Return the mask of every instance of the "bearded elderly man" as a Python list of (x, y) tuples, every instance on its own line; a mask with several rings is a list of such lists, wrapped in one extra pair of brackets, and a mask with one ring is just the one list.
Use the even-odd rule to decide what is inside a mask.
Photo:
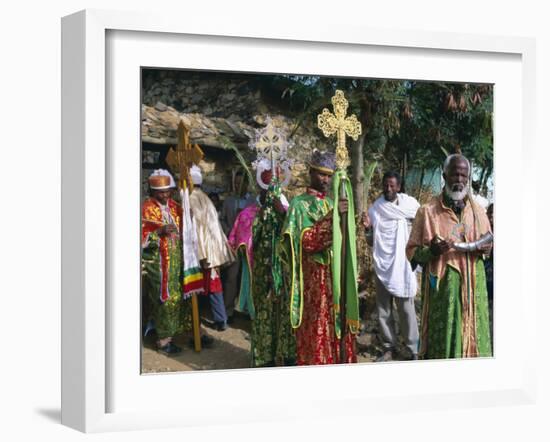
[(468, 185), (471, 171), (469, 160), (461, 154), (452, 154), (445, 160), (443, 177), (445, 181), (444, 191), (418, 210), (406, 249), (408, 259), (423, 265), (422, 294), (421, 341), (420, 356), (426, 359), (473, 357), (486, 357), (492, 355), (489, 327), (489, 318), (486, 279), (482, 255), (490, 251), (492, 244), (481, 239), (491, 237), (491, 227), (484, 209), (472, 200)]
[[(339, 200), (335, 209), (332, 199), (327, 195), (335, 168), (335, 154), (314, 150), (310, 164), (310, 185), (303, 194), (297, 196), (292, 199), (282, 231), (282, 258), (287, 267), (285, 273), (290, 279), (287, 285), (290, 289), (290, 325), (295, 329), (297, 365), (310, 365), (333, 364), (341, 362), (342, 358), (337, 331), (338, 314), (333, 295), (332, 272), (333, 209), (342, 214), (348, 211), (348, 201), (344, 199)], [(349, 323), (358, 323), (358, 315), (355, 311), (352, 317), (348, 317), (349, 324), (343, 326), (345, 359), (347, 363), (357, 362), (354, 335)], [(352, 304), (352, 300), (348, 293), (348, 305)]]

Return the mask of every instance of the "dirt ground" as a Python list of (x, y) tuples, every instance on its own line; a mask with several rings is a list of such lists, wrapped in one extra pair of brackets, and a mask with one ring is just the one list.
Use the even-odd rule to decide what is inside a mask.
[[(201, 352), (195, 352), (189, 336), (185, 337), (181, 336), (175, 338), (174, 342), (184, 350), (176, 356), (167, 356), (156, 352), (154, 334), (150, 334), (143, 339), (142, 358), (142, 373), (153, 373), (241, 368), (249, 368), (251, 360), (250, 353), (250, 333), (251, 323), (249, 318), (242, 314), (236, 313), (233, 323), (223, 332), (218, 331), (211, 327), (211, 321), (209, 317), (208, 306), (201, 305), (201, 311), (202, 331), (215, 339), (211, 348), (203, 348)], [(362, 303), (363, 308), (361, 333), (356, 338), (359, 363), (373, 362), (382, 352), (377, 336), (377, 327), (376, 314), (374, 310), (374, 300), (369, 298), (363, 298)], [(398, 349), (401, 354), (405, 354), (404, 349), (401, 345)]]

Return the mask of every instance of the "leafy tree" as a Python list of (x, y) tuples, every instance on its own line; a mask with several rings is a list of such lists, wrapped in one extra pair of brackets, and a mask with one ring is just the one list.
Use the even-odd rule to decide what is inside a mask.
[(461, 151), (480, 169), (484, 183), (493, 171), (493, 139), (492, 130), (493, 90), (491, 85), (407, 80), (359, 79), (317, 76), (289, 75), (262, 76), (259, 83), (267, 98), (276, 101), (290, 114), (295, 116), (298, 122), (295, 131), (307, 119), (320, 113), (325, 106), (332, 110), (330, 99), (337, 89), (343, 90), (350, 105), (348, 113), (354, 113), (362, 124), (362, 136), (355, 142), (348, 140), (352, 161), (351, 176), (354, 189), (355, 205), (358, 213), (365, 208), (366, 200), (364, 181), (366, 165), (371, 173), (375, 163), (375, 174), (381, 175), (387, 169), (399, 170), (404, 177), (410, 169), (420, 170), (420, 187), (425, 172), (440, 167), (445, 157), (450, 153)]

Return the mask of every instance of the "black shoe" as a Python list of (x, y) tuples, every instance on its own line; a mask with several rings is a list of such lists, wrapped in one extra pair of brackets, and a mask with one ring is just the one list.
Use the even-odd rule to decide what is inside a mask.
[(214, 344), (214, 340), (211, 336), (207, 335), (202, 335), (201, 338), (201, 346), (205, 348), (210, 348)]
[(223, 322), (216, 322), (215, 325), (216, 330), (219, 331), (225, 331), (227, 328), (227, 324)]
[(157, 348), (157, 351), (166, 355), (169, 356), (181, 353), (182, 349), (171, 342), (162, 347)]
[[(213, 346), (214, 340), (211, 336), (207, 335), (202, 335), (200, 340), (201, 342), (201, 347), (204, 348), (210, 348)], [(190, 347), (194, 348), (194, 338), (190, 338), (188, 342), (188, 343)]]

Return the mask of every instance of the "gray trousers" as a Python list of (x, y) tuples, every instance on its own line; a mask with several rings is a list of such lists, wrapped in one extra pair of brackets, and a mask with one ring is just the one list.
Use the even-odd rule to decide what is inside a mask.
[(406, 345), (413, 354), (418, 354), (418, 346), (419, 336), (417, 320), (414, 302), (414, 297), (406, 298), (399, 297), (392, 295), (375, 275), (376, 285), (376, 302), (380, 332), (384, 347), (388, 348), (395, 347), (397, 343), (395, 328), (395, 323), (393, 303), (394, 300), (398, 312), (400, 333)]

